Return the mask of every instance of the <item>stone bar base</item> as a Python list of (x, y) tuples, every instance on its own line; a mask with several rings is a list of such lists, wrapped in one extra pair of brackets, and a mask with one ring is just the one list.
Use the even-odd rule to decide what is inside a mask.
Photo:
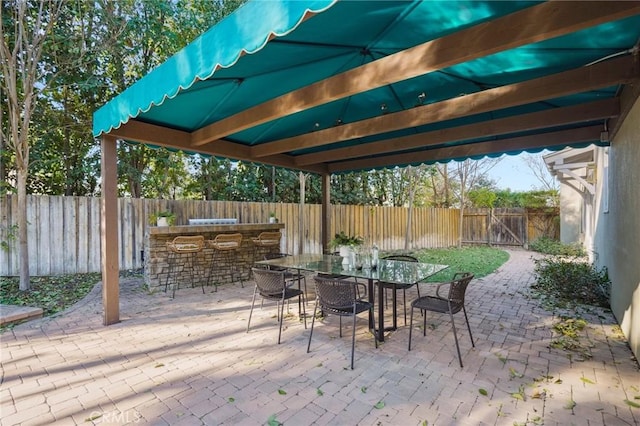
[[(191, 225), (160, 227), (148, 227), (145, 237), (145, 283), (149, 289), (164, 290), (169, 272), (168, 253), (166, 243), (171, 241), (177, 236), (203, 235), (206, 240), (213, 240), (216, 235), (223, 233), (240, 233), (243, 237), (241, 248), (232, 255), (236, 258), (235, 266), (240, 272), (243, 278), (247, 279), (254, 260), (261, 260), (264, 250), (260, 251), (259, 258), (254, 259), (254, 246), (251, 239), (266, 231), (280, 231), (284, 228), (284, 224), (243, 224), (221, 225)], [(183, 288), (189, 286), (199, 286), (207, 283), (210, 274), (214, 274), (209, 282), (212, 286), (216, 280), (219, 284), (231, 282), (231, 271), (216, 269), (217, 264), (212, 268), (212, 263), (214, 256), (214, 250), (205, 246), (204, 250), (196, 255), (196, 267), (193, 273), (184, 269), (191, 263), (186, 257), (194, 254), (179, 254), (173, 275), (180, 281), (179, 286)], [(169, 279), (169, 290), (174, 283), (173, 279)], [(279, 247), (275, 247), (273, 251), (279, 251)]]

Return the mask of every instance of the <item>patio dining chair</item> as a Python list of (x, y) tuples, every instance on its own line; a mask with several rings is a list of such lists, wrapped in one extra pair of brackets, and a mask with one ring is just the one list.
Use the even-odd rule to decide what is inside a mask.
[(251, 319), (255, 303), (256, 297), (258, 294), (264, 299), (277, 301), (279, 326), (278, 345), (281, 341), (281, 336), (285, 301), (295, 297), (299, 297), (299, 316), (304, 318), (305, 329), (307, 328), (304, 297), (304, 292), (298, 289), (286, 286), (285, 271), (274, 271), (267, 269), (257, 268), (252, 269), (255, 286), (247, 328), (247, 332), (249, 332)]
[[(305, 298), (308, 296), (307, 285), (306, 275), (298, 270), (281, 267), (273, 265), (267, 265), (267, 269), (279, 271), (283, 271), (285, 274), (285, 279), (290, 286), (297, 282), (298, 284), (298, 289), (301, 289), (301, 281), (304, 285)], [(277, 259), (290, 256), (290, 254), (284, 253), (266, 253), (264, 256), (264, 260)], [(306, 302), (308, 303), (308, 299)]]
[[(393, 294), (392, 301), (394, 309), (397, 307), (397, 291), (402, 289), (403, 295), (404, 323), (406, 327), (407, 321), (406, 292), (410, 287), (416, 286), (418, 297), (420, 297), (420, 292), (419, 287), (416, 282), (410, 283), (401, 283), (403, 284), (386, 282), (381, 281), (377, 284), (380, 285), (385, 289), (385, 294), (387, 289), (391, 289)], [(408, 255), (391, 255), (383, 258), (383, 259), (388, 260), (392, 260), (410, 262), (418, 262), (418, 259), (412, 256)], [(394, 327), (396, 323), (396, 318), (394, 314)]]
[[(319, 307), (324, 314), (334, 314), (339, 316), (340, 320), (340, 337), (342, 337), (342, 316), (353, 316), (352, 333), (351, 362), (351, 369), (354, 369), (355, 330), (357, 314), (368, 311), (373, 318), (373, 304), (367, 301), (358, 298), (356, 290), (357, 284), (352, 281), (326, 277), (315, 276), (316, 292), (316, 303), (313, 316), (307, 351), (309, 353), (317, 311)], [(374, 334), (375, 347), (377, 348), (377, 341)]]
[[(413, 326), (413, 313), (416, 308), (424, 312), (428, 311), (445, 314), (449, 314), (450, 318), (460, 365), (461, 369), (463, 366), (462, 359), (458, 341), (454, 318), (454, 314), (463, 311), (473, 348), (475, 346), (465, 307), (465, 296), (467, 287), (474, 275), (468, 272), (454, 274), (452, 281), (438, 284), (436, 290), (436, 296), (424, 296), (416, 298), (411, 304), (411, 309), (408, 350), (411, 350), (411, 338)], [(446, 297), (440, 296), (440, 292), (443, 286), (449, 286)], [(423, 318), (423, 335), (426, 336), (426, 312)]]

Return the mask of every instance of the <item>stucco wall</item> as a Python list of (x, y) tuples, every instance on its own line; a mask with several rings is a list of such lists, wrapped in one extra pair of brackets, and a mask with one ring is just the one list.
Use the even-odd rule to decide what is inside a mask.
[(597, 189), (597, 218), (595, 230), (595, 260), (598, 267), (607, 266), (612, 283), (611, 307), (636, 357), (640, 357), (640, 100), (636, 100), (635, 104), (612, 143), (609, 152), (609, 183), (608, 214), (603, 207), (605, 191), (601, 183)]
[(561, 219), (560, 230), (560, 241), (567, 244), (582, 242), (581, 227), (581, 207), (583, 199), (573, 186), (560, 182), (560, 215)]

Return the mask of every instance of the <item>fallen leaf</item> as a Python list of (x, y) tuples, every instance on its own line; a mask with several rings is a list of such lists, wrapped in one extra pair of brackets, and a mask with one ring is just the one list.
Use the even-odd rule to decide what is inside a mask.
[(385, 404), (383, 401), (380, 401), (374, 405), (374, 408), (379, 409), (380, 409), (384, 408)]
[(286, 395), (287, 393), (286, 391), (282, 389), (278, 389), (278, 393), (281, 395)]
[(640, 404), (634, 402), (629, 400), (624, 400), (625, 403), (631, 407), (638, 408), (640, 408)]
[(488, 393), (485, 389), (481, 388), (478, 391), (481, 395), (486, 396), (488, 395)]

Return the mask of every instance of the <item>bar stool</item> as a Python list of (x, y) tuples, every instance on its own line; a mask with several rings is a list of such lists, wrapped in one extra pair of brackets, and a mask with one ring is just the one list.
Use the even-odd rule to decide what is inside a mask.
[(253, 263), (259, 259), (263, 259), (267, 254), (280, 252), (280, 241), (282, 234), (278, 231), (266, 231), (261, 233), (256, 237), (252, 238), (253, 248)]
[[(242, 287), (244, 287), (242, 276), (238, 267), (237, 253), (241, 246), (242, 240), (242, 234), (237, 233), (231, 234), (219, 234), (212, 240), (207, 240), (207, 247), (213, 249), (213, 256), (207, 284), (209, 285), (212, 276), (215, 275), (219, 281), (228, 271), (232, 284), (234, 281), (234, 272), (236, 273), (240, 282)], [(217, 291), (218, 281), (214, 281), (215, 291)]]
[[(204, 237), (200, 235), (198, 236), (177, 236), (170, 242), (166, 242), (167, 252), (167, 260), (169, 268), (165, 283), (165, 292), (167, 291), (170, 279), (172, 279), (172, 298), (175, 298), (175, 291), (179, 288), (180, 280), (180, 276), (188, 272), (192, 283), (192, 288), (194, 285), (194, 270), (200, 269), (200, 265), (198, 261), (198, 254), (201, 253), (204, 247)], [(203, 293), (205, 292), (203, 280), (200, 280)], [(180, 259), (184, 259), (184, 262), (179, 262)], [(198, 275), (200, 271), (195, 271)]]

